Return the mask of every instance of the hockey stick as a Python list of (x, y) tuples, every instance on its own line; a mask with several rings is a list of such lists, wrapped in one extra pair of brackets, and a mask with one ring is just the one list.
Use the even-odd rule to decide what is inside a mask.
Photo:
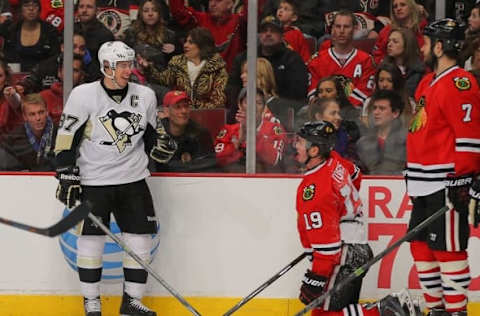
[(139, 264), (151, 275), (169, 292), (183, 305), (195, 316), (201, 316), (201, 314), (192, 307), (183, 297), (164, 280), (145, 262), (128, 247), (125, 242), (114, 234), (96, 217), (90, 213), (88, 216), (93, 222), (114, 241), (129, 255)]
[(234, 306), (226, 312), (223, 316), (228, 316), (232, 314), (249, 301), (278, 279), (292, 268), (301, 261), (308, 255), (312, 253), (304, 252), (287, 265), (281, 270), (264, 283), (257, 288), (252, 292), (240, 301)]
[(50, 237), (54, 237), (63, 233), (67, 231), (81, 221), (87, 217), (91, 210), (92, 206), (90, 202), (86, 201), (72, 209), (70, 213), (65, 217), (55, 224), (49, 227), (45, 228), (41, 228), (32, 226), (3, 218), (0, 217), (0, 223), (14, 227), (19, 229), (46, 236)]
[(325, 299), (333, 293), (338, 291), (351, 282), (357, 278), (365, 274), (368, 269), (378, 261), (402, 244), (402, 243), (411, 239), (418, 233), (429, 225), (434, 221), (451, 209), (447, 206), (444, 206), (404, 235), (404, 236), (389, 247), (384, 250), (377, 255), (368, 262), (358, 268), (345, 278), (338, 283), (332, 288), (311, 302), (303, 309), (293, 316), (300, 316), (308, 312), (323, 303)]

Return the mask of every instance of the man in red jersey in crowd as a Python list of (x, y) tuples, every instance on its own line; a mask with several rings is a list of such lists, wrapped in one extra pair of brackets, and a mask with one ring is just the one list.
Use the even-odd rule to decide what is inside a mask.
[(336, 74), (340, 74), (352, 79), (354, 89), (350, 96), (350, 102), (355, 106), (361, 106), (367, 97), (371, 95), (374, 85), (373, 78), (375, 70), (372, 57), (366, 53), (353, 47), (353, 35), (355, 26), (357, 22), (353, 13), (349, 11), (342, 11), (336, 13), (333, 20), (332, 33), (332, 39), (333, 47), (321, 51), (312, 56), (312, 60), (308, 64), (308, 70), (311, 75), (311, 80), (308, 92), (309, 97), (313, 95), (319, 80), (323, 78)]
[[(407, 168), (406, 172), (407, 190), (413, 204), (409, 227), (411, 229), (445, 205), (451, 209), (412, 240), (410, 246), (425, 300), (431, 316), (467, 316), (468, 288), (471, 281), (467, 251), (469, 232), (468, 218), (469, 190), (474, 181), (473, 176), (480, 174), (480, 91), (474, 76), (457, 65), (457, 58), (464, 36), (464, 28), (452, 19), (443, 19), (431, 23), (424, 30), (424, 38), (425, 44), (422, 48), (424, 59), (434, 71), (425, 76), (418, 85), (415, 96), (417, 104), (416, 115), (412, 120), (407, 138)], [(478, 198), (478, 179), (477, 181), (477, 202)]]
[(215, 40), (215, 43), (219, 52), (227, 64), (227, 70), (230, 71), (234, 59), (237, 54), (245, 50), (246, 44), (247, 10), (246, 4), (241, 14), (232, 13), (232, 9), (234, 4), (234, 0), (209, 0), (209, 5), (208, 12), (197, 11), (190, 7), (185, 7), (184, 0), (169, 0), (171, 14), (179, 25), (190, 29), (198, 26), (207, 28), (212, 34)]

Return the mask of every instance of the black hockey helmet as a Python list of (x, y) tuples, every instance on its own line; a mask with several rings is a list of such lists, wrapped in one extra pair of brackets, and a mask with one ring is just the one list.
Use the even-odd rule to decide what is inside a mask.
[(423, 33), (426, 36), (430, 37), (432, 41), (432, 47), (436, 40), (441, 40), (443, 44), (443, 50), (446, 51), (454, 50), (457, 52), (459, 52), (463, 44), (465, 37), (465, 33), (466, 27), (464, 23), (460, 23), (452, 19), (448, 18), (437, 20), (432, 22), (425, 27)]
[(308, 147), (317, 146), (320, 150), (320, 154), (324, 157), (329, 157), (330, 151), (334, 148), (336, 141), (336, 130), (332, 123), (325, 121), (319, 120), (321, 121), (307, 122), (300, 128), (297, 134), (312, 144)]

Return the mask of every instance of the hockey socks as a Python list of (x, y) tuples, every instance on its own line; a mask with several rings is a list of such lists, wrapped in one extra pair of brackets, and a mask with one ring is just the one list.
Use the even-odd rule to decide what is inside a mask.
[(104, 248), (105, 236), (79, 236), (77, 242), (77, 263), (80, 282), (81, 291), (84, 297), (90, 299), (94, 299), (100, 296), (100, 283), (102, 271), (102, 257)]
[(430, 309), (435, 308), (444, 308), (448, 312), (465, 311), (467, 304), (467, 290), (471, 280), (466, 251), (451, 252), (438, 250), (433, 250), (429, 248), (426, 242), (418, 241), (413, 241), (410, 245), (412, 255), (414, 259), (427, 307)]
[(465, 311), (468, 301), (467, 293), (471, 280), (468, 262), (468, 256), (466, 251), (452, 252), (434, 250), (433, 253), (439, 264), (441, 272), (441, 277), (443, 289), (443, 293), (445, 308), (447, 312)]
[[(125, 252), (123, 260), (124, 273), (125, 277), (124, 290), (128, 295), (134, 298), (141, 299), (145, 292), (146, 285), (148, 274), (138, 262), (137, 262), (126, 253)], [(149, 263), (150, 259), (150, 254), (152, 243), (151, 235), (145, 234), (137, 234), (123, 233), (122, 236), (124, 241), (132, 251), (140, 257), (144, 262)]]
[(431, 309), (437, 307), (443, 307), (443, 293), (440, 269), (440, 267), (431, 249), (429, 248), (427, 243), (422, 241), (412, 241), (410, 244), (410, 248), (416, 267), (420, 283), (423, 293), (427, 308)]

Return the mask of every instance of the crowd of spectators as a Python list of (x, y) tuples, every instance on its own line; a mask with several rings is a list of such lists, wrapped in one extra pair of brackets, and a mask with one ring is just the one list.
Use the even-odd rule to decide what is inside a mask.
[[(258, 0), (258, 42), (256, 112), (256, 140), (257, 172), (298, 173), (301, 169), (294, 163), (293, 132), (306, 121), (323, 120), (331, 122), (337, 129), (336, 151), (345, 158), (353, 161), (367, 174), (401, 175), (405, 161), (405, 142), (409, 123), (415, 112), (414, 92), (421, 78), (431, 70), (423, 61), (423, 27), (433, 19), (435, 1), (395, 0), (386, 1), (306, 0)], [(159, 107), (158, 116), (179, 145), (177, 154), (167, 165), (151, 164), (152, 171), (194, 172), (244, 172), (246, 156), (246, 109), (247, 61), (246, 50), (248, 0), (212, 0), (196, 1), (174, 0), (75, 0), (73, 86), (102, 79), (97, 53), (101, 43), (120, 39), (136, 51), (136, 61), (130, 80), (149, 86), (155, 91)], [(63, 0), (0, 0), (0, 169), (6, 171), (28, 171), (53, 170), (50, 160), (63, 105)], [(468, 4), (463, 12), (456, 12), (453, 18), (463, 19), (466, 24), (464, 49), (459, 57), (460, 64), (480, 78), (480, 5)], [(224, 110), (224, 121), (210, 112)]]

